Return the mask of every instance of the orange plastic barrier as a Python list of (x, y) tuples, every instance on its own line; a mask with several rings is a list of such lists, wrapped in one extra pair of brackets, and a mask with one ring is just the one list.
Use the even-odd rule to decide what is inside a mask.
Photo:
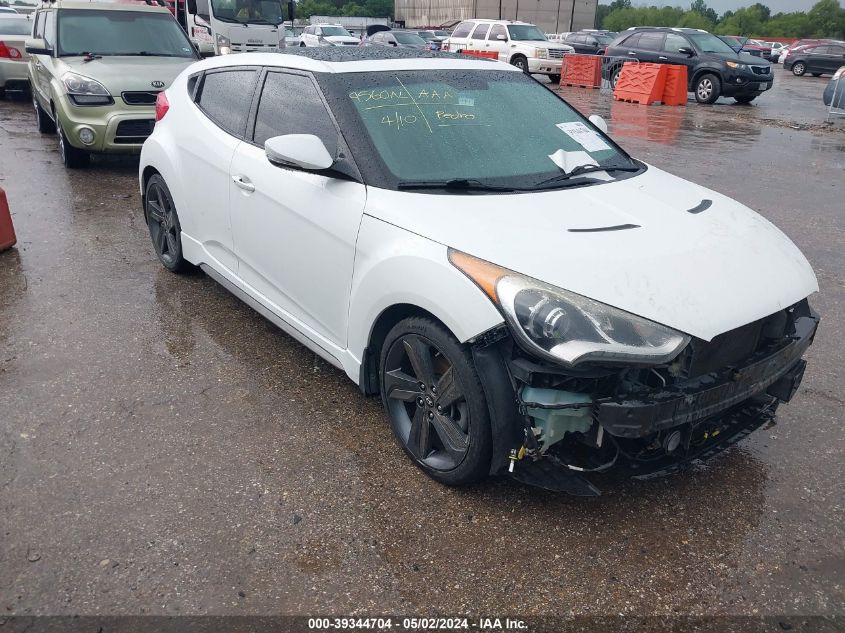
[(495, 51), (481, 51), (463, 49), (462, 54), (483, 58), (499, 60), (499, 53)]
[(644, 63), (632, 63), (626, 62), (623, 66), (612, 96), (617, 100), (649, 105), (662, 100), (667, 70), (667, 66), (662, 64)]
[(12, 247), (16, 242), (16, 237), (12, 223), (11, 217), (5, 192), (1, 187), (0, 190), (0, 252)]
[(663, 93), (661, 100), (664, 105), (686, 105), (688, 100), (688, 68), (684, 65), (666, 65), (667, 70)]
[(582, 55), (566, 54), (563, 61), (564, 71), (561, 76), (561, 85), (588, 88), (601, 88), (601, 67), (602, 57), (591, 55)]

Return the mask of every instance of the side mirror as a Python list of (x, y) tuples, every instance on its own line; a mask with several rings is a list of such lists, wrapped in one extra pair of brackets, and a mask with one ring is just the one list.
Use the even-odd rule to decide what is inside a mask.
[(25, 50), (28, 54), (41, 55), (52, 55), (52, 50), (48, 45), (44, 39), (25, 39)]
[(608, 133), (608, 126), (605, 120), (601, 116), (597, 115), (591, 115), (588, 119), (594, 126), (606, 134)]
[(691, 57), (695, 55), (695, 54), (694, 50), (688, 47), (682, 47), (678, 49), (678, 53), (685, 55), (688, 57)]
[(393, 41), (389, 42), (391, 46), (397, 46), (397, 42), (396, 41)]
[(279, 165), (299, 167), (308, 170), (323, 170), (331, 167), (334, 161), (320, 138), (314, 135), (306, 134), (288, 134), (267, 139), (265, 143), (265, 154), (270, 162)]
[(500, 41), (507, 41), (507, 37), (505, 35), (501, 34), (497, 36), (496, 39)]

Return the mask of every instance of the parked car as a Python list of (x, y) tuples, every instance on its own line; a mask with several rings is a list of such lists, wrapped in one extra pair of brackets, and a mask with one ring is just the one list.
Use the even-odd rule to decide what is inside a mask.
[(444, 30), (417, 30), (416, 33), (426, 41), (438, 41), (442, 42), (450, 36), (449, 32)]
[(845, 66), (841, 66), (836, 72), (828, 83), (823, 94), (823, 101), (826, 106), (832, 106), (838, 109), (845, 109)]
[(780, 56), (783, 51), (787, 46), (786, 44), (778, 42), (769, 42), (769, 50), (768, 54), (764, 54), (764, 58), (772, 62), (777, 62)]
[(0, 14), (18, 14), (18, 13), (14, 8), (5, 6), (0, 6)]
[(764, 54), (769, 54), (771, 49), (757, 40), (752, 40), (745, 37), (737, 36), (729, 36), (719, 35), (718, 37), (732, 48), (736, 52), (744, 52), (752, 55), (756, 57), (764, 57)]
[(90, 2), (75, 0), (57, 0), (36, 9), (34, 20), (34, 39), (25, 40), (25, 49), (31, 56), (28, 67), (37, 127), (41, 133), (57, 133), (61, 158), (66, 167), (78, 167), (87, 163), (91, 153), (136, 153), (153, 129), (156, 96), (187, 66), (199, 57), (192, 45), (167, 8), (151, 4)]
[(562, 42), (573, 47), (575, 53), (581, 54), (598, 55), (603, 55), (608, 45), (614, 40), (614, 36), (599, 32), (593, 32), (581, 31), (568, 34)]
[(1, 13), (0, 18), (0, 99), (4, 96), (7, 91), (20, 92), (27, 92), (29, 88), (29, 82), (27, 64), (29, 57), (25, 50), (25, 40), (31, 36), (33, 22), (29, 16), (15, 13)]
[(824, 43), (802, 47), (789, 55), (784, 63), (784, 69), (792, 71), (795, 76), (802, 76), (809, 71), (816, 78), (824, 74), (834, 74), (845, 62), (845, 43)]
[(305, 28), (300, 37), (300, 47), (359, 46), (360, 40), (352, 35), (342, 25), (330, 25), (322, 24), (320, 25), (312, 25)]
[(562, 61), (565, 53), (575, 51), (570, 45), (550, 43), (539, 29), (532, 24), (503, 20), (474, 19), (461, 22), (443, 44), (443, 51), (458, 52), (465, 50), (494, 51), (499, 54), (499, 60), (512, 64), (526, 73), (548, 75), (551, 83), (559, 83)]
[(384, 30), (373, 34), (367, 38), (367, 44), (375, 46), (381, 46), (405, 48), (410, 48), (420, 50), (430, 50), (429, 43), (421, 37), (416, 32), (399, 30)]
[[(635, 58), (642, 62), (686, 65), (688, 69), (689, 88), (699, 103), (713, 104), (720, 96), (733, 97), (738, 103), (749, 103), (773, 86), (774, 77), (770, 63), (746, 53), (738, 53), (721, 39), (705, 31), (696, 29), (664, 28), (655, 27), (630, 30), (621, 38), (617, 38), (605, 51), (608, 56)], [(611, 84), (615, 87), (621, 68), (621, 64), (613, 63), (604, 70), (610, 75)]]
[(142, 149), (139, 172), (143, 209), (155, 252), (166, 269), (177, 273), (197, 266), (354, 381), (366, 395), (380, 394), (395, 437), (414, 463), (439, 482), (462, 485), (511, 468), (520, 480), (580, 494), (598, 494), (582, 471), (616, 468), (642, 476), (664, 473), (720, 450), (770, 420), (780, 401), (788, 401), (798, 388), (818, 320), (806, 298), (819, 288), (809, 263), (783, 233), (742, 204), (634, 159), (604, 134), (600, 118), (585, 119), (554, 92), (502, 62), (419, 55), (416, 51), (373, 47), (214, 58), (192, 65), (159, 98), (156, 127)]

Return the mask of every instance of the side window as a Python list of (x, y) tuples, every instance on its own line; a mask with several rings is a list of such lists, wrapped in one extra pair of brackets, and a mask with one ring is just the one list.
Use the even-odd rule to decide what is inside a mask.
[(309, 77), (279, 72), (269, 72), (266, 77), (256, 116), (253, 139), (255, 143), (262, 146), (267, 139), (276, 136), (288, 134), (313, 134), (322, 139), (332, 157), (337, 155), (338, 136), (337, 131), (321, 99), (317, 88)]
[(472, 39), (477, 40), (481, 40), (485, 39), (487, 32), (489, 29), (489, 24), (480, 24), (475, 30), (472, 36)]
[(55, 44), (55, 11), (45, 12), (44, 21), (44, 33), (43, 37), (47, 43), (48, 47), (53, 48)]
[(499, 24), (494, 24), (491, 29), (487, 40), (497, 40), (500, 35), (507, 36), (506, 31), (504, 26)]
[(629, 37), (620, 44), (631, 48), (635, 48), (639, 47), (639, 43), (641, 34), (637, 33)]
[(43, 37), (43, 18), (44, 12), (36, 12), (33, 29), (33, 38), (39, 39)]
[(476, 24), (472, 22), (464, 22), (459, 25), (453, 32), (451, 38), (463, 38), (467, 37), (472, 29)]
[(845, 55), (845, 47), (837, 46), (830, 46), (829, 49), (828, 54), (835, 55)]
[(206, 115), (225, 131), (237, 137), (243, 137), (245, 133), (246, 122), (255, 80), (257, 72), (252, 69), (240, 69), (206, 73), (196, 98), (196, 102)]
[(663, 51), (671, 53), (678, 53), (679, 49), (683, 47), (691, 47), (684, 37), (671, 33), (667, 33), (663, 46)]
[(597, 40), (595, 38), (591, 37), (586, 37), (586, 44), (590, 46), (597, 46), (598, 44)]
[(664, 34), (659, 32), (655, 33), (645, 33), (641, 34), (638, 48), (645, 50), (652, 50), (654, 51), (661, 50), (664, 38)]
[(827, 54), (830, 47), (826, 46), (819, 46), (807, 51), (813, 54), (819, 55), (822, 54)]

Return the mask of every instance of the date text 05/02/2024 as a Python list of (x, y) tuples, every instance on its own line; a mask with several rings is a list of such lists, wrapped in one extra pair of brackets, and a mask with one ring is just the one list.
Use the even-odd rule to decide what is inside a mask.
[(308, 628), (312, 630), (348, 630), (359, 629), (380, 631), (384, 630), (388, 631), (395, 628), (402, 630), (473, 630), (488, 633), (500, 631), (524, 631), (528, 629), (528, 625), (525, 621), (513, 618), (483, 617), (475, 619), (456, 617), (406, 617), (402, 618), (382, 617), (376, 618), (356, 617), (337, 617), (333, 618), (308, 618)]

